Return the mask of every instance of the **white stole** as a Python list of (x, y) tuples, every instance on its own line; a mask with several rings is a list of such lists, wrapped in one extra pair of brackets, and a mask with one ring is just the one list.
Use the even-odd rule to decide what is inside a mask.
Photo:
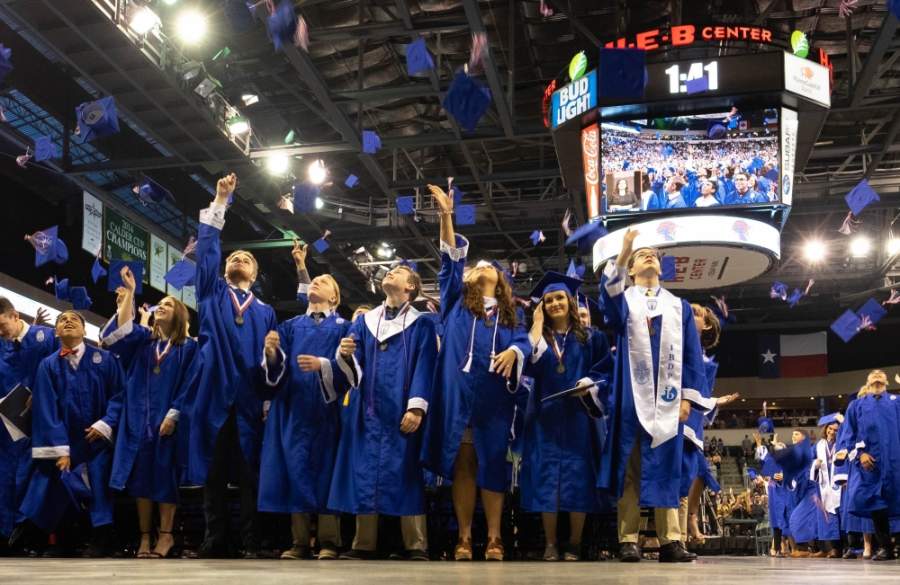
[(829, 455), (827, 447), (827, 440), (821, 439), (816, 445), (816, 451), (817, 459), (822, 461), (822, 466), (817, 470), (813, 467), (811, 475), (815, 476), (817, 471), (819, 476), (810, 478), (817, 481), (823, 506), (826, 511), (832, 514), (836, 513), (841, 504), (841, 487), (835, 488), (833, 479), (834, 475), (834, 451)]
[[(637, 415), (642, 426), (652, 438), (650, 447), (654, 448), (678, 435), (681, 395), (683, 347), (682, 330), (682, 304), (679, 298), (662, 288), (656, 297), (646, 297), (633, 285), (625, 291), (628, 313), (627, 333), (630, 381)], [(661, 315), (661, 324), (658, 378), (654, 388), (651, 341), (648, 329), (648, 319)]]

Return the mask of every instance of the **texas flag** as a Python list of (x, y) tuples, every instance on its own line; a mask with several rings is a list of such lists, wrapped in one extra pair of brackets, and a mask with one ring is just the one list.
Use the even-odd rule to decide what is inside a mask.
[(817, 377), (827, 375), (827, 332), (818, 332), (804, 335), (760, 335), (758, 349), (759, 377), (764, 378), (795, 377)]

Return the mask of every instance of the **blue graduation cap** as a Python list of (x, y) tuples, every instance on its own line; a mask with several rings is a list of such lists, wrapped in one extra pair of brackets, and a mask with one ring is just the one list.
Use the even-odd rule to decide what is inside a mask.
[(619, 99), (642, 98), (647, 80), (645, 62), (645, 51), (638, 49), (601, 48), (598, 72), (598, 95), (603, 98)]
[(76, 108), (77, 132), (83, 142), (89, 142), (95, 138), (111, 135), (119, 132), (119, 127), (114, 97), (105, 97), (95, 101), (82, 103)]
[(412, 76), (416, 74), (434, 69), (434, 62), (427, 48), (426, 43), (424, 38), (418, 38), (409, 44), (406, 49), (407, 69), (408, 75)]
[(863, 179), (844, 197), (847, 204), (854, 216), (859, 216), (866, 206), (874, 202), (880, 201), (880, 197), (869, 185), (867, 180)]
[(577, 243), (579, 251), (583, 253), (590, 253), (596, 241), (608, 233), (605, 227), (600, 222), (592, 221), (579, 226), (567, 239), (565, 243), (566, 247)]
[(831, 413), (820, 417), (817, 423), (817, 426), (822, 427), (827, 426), (833, 424), (841, 424), (840, 418), (842, 418), (839, 413)]
[(476, 212), (475, 205), (467, 204), (465, 205), (461, 205), (455, 208), (456, 221), (457, 225), (473, 225), (476, 221)]
[(579, 307), (585, 307), (590, 311), (591, 310), (600, 312), (601, 308), (598, 302), (593, 299), (588, 297), (580, 292), (577, 297)]
[(0, 42), (0, 83), (12, 71), (13, 67), (11, 60), (12, 50), (6, 47)]
[(146, 177), (138, 186), (138, 197), (145, 203), (161, 203), (164, 199), (174, 200), (173, 194), (158, 183)]
[(346, 179), (344, 183), (346, 187), (350, 188), (354, 188), (359, 182), (359, 178), (354, 174), (350, 174)]
[(108, 285), (108, 291), (113, 292), (119, 287), (123, 285), (121, 274), (122, 267), (128, 266), (133, 274), (136, 285), (135, 294), (142, 294), (142, 283), (144, 267), (144, 263), (139, 261), (114, 260), (110, 262), (107, 281)]
[(573, 278), (577, 278), (578, 274), (574, 259), (570, 259), (570, 261), (566, 272), (566, 276)]
[(748, 478), (751, 482), (757, 478), (757, 473), (755, 469), (749, 468), (747, 471)]
[(313, 242), (313, 246), (317, 251), (318, 253), (322, 254), (330, 248), (330, 245), (327, 240), (323, 237), (322, 237)]
[(712, 139), (720, 139), (726, 134), (727, 130), (723, 124), (719, 123), (713, 123), (709, 128), (707, 132), (708, 137)]
[(757, 422), (758, 426), (758, 430), (761, 434), (774, 433), (775, 431), (774, 421), (768, 417), (759, 417)]
[(701, 76), (700, 78), (688, 80), (686, 82), (686, 91), (688, 95), (694, 94), (709, 90), (709, 79), (705, 76)]
[(65, 301), (70, 301), (70, 293), (69, 280), (66, 278), (62, 279), (54, 278), (54, 292), (55, 296), (58, 300)]
[(362, 134), (362, 152), (368, 154), (375, 154), (381, 149), (382, 145), (380, 137), (375, 131), (369, 130), (364, 130)]
[(91, 489), (86, 480), (88, 476), (87, 467), (85, 463), (81, 463), (69, 471), (64, 471), (60, 473), (61, 482), (72, 504), (81, 510), (91, 500), (92, 496)]
[(540, 301), (543, 296), (552, 292), (564, 291), (573, 297), (577, 296), (578, 290), (583, 282), (581, 280), (553, 271), (548, 271), (534, 287), (529, 295), (535, 302)]
[(868, 320), (867, 325), (875, 326), (887, 313), (887, 311), (875, 298), (869, 298), (855, 313), (860, 317), (861, 325), (864, 318)]
[(853, 310), (847, 309), (840, 317), (831, 324), (830, 329), (846, 343), (850, 341), (861, 329), (861, 319)]
[(775, 281), (772, 285), (770, 291), (770, 297), (774, 299), (779, 298), (783, 300), (787, 299), (788, 293), (788, 286), (780, 281)]
[(97, 284), (100, 278), (107, 275), (107, 271), (102, 265), (100, 258), (96, 257), (91, 269), (91, 274), (94, 284)]
[(545, 236), (541, 230), (534, 230), (529, 237), (531, 241), (533, 246), (537, 246), (545, 240)]
[(315, 199), (319, 196), (320, 190), (318, 186), (305, 181), (303, 182), (295, 183), (292, 188), (294, 208), (294, 213), (309, 212), (315, 211)]
[(75, 310), (89, 310), (92, 304), (92, 300), (87, 291), (86, 287), (82, 286), (71, 287), (69, 294), (69, 298)]
[(791, 308), (795, 307), (797, 305), (804, 295), (802, 290), (795, 288), (790, 295), (787, 300), (788, 303)]
[(28, 240), (35, 249), (35, 267), (39, 267), (51, 261), (57, 264), (64, 264), (68, 259), (68, 252), (67, 247), (61, 238), (58, 237), (58, 226), (53, 226), (47, 229), (39, 231), (27, 237)]
[(676, 264), (674, 256), (662, 256), (661, 261), (660, 259), (661, 270), (660, 281), (674, 281), (676, 277)]
[(297, 19), (292, 0), (281, 0), (267, 20), (267, 28), (276, 51), (280, 51), (284, 46), (293, 44), (293, 39), (296, 32), (297, 24)]
[(50, 136), (42, 135), (35, 138), (34, 155), (34, 161), (39, 162), (45, 160), (59, 158), (60, 154), (58, 149)]
[(415, 213), (414, 206), (414, 196), (403, 196), (396, 199), (396, 206), (397, 212), (401, 215), (411, 215)]
[(196, 264), (186, 259), (182, 259), (177, 262), (168, 270), (164, 276), (164, 280), (175, 289), (180, 290), (186, 286), (191, 286), (195, 284), (196, 272)]
[(442, 104), (445, 110), (453, 116), (461, 128), (469, 132), (473, 131), (493, 100), (490, 90), (480, 84), (464, 72), (460, 71), (455, 76), (446, 94)]
[(454, 185), (451, 189), (452, 194), (454, 203), (454, 208), (460, 205), (465, 194), (465, 192), (458, 186)]

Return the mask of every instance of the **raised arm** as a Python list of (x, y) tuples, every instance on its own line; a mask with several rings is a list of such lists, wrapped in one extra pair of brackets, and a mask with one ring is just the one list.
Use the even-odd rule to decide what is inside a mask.
[(121, 272), (123, 286), (117, 289), (117, 315), (108, 322), (101, 332), (102, 345), (121, 359), (126, 369), (130, 367), (142, 344), (152, 334), (148, 328), (134, 326), (134, 293), (136, 285), (134, 276), (126, 265)]
[(298, 284), (296, 300), (304, 305), (301, 309), (301, 312), (305, 311), (308, 304), (308, 291), (311, 281), (306, 264), (308, 248), (308, 244), (303, 244), (296, 238), (291, 253), (294, 261), (297, 275)]
[(196, 295), (201, 300), (212, 295), (219, 277), (219, 267), (221, 260), (220, 234), (225, 222), (224, 217), (228, 205), (228, 201), (236, 186), (237, 179), (236, 174), (232, 173), (218, 180), (216, 197), (210, 206), (200, 211), (200, 222), (196, 252), (197, 260)]
[(601, 279), (600, 286), (600, 300), (607, 323), (619, 334), (624, 333), (626, 329), (625, 302), (624, 292), (626, 287), (628, 261), (633, 251), (633, 243), (639, 232), (628, 229), (624, 235), (622, 247), (615, 263), (608, 262)]

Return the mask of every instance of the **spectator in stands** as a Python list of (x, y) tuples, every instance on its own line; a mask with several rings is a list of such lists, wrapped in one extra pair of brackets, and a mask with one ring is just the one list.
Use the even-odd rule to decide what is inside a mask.
[(746, 433), (741, 444), (743, 453), (745, 458), (749, 459), (753, 452), (753, 442)]

